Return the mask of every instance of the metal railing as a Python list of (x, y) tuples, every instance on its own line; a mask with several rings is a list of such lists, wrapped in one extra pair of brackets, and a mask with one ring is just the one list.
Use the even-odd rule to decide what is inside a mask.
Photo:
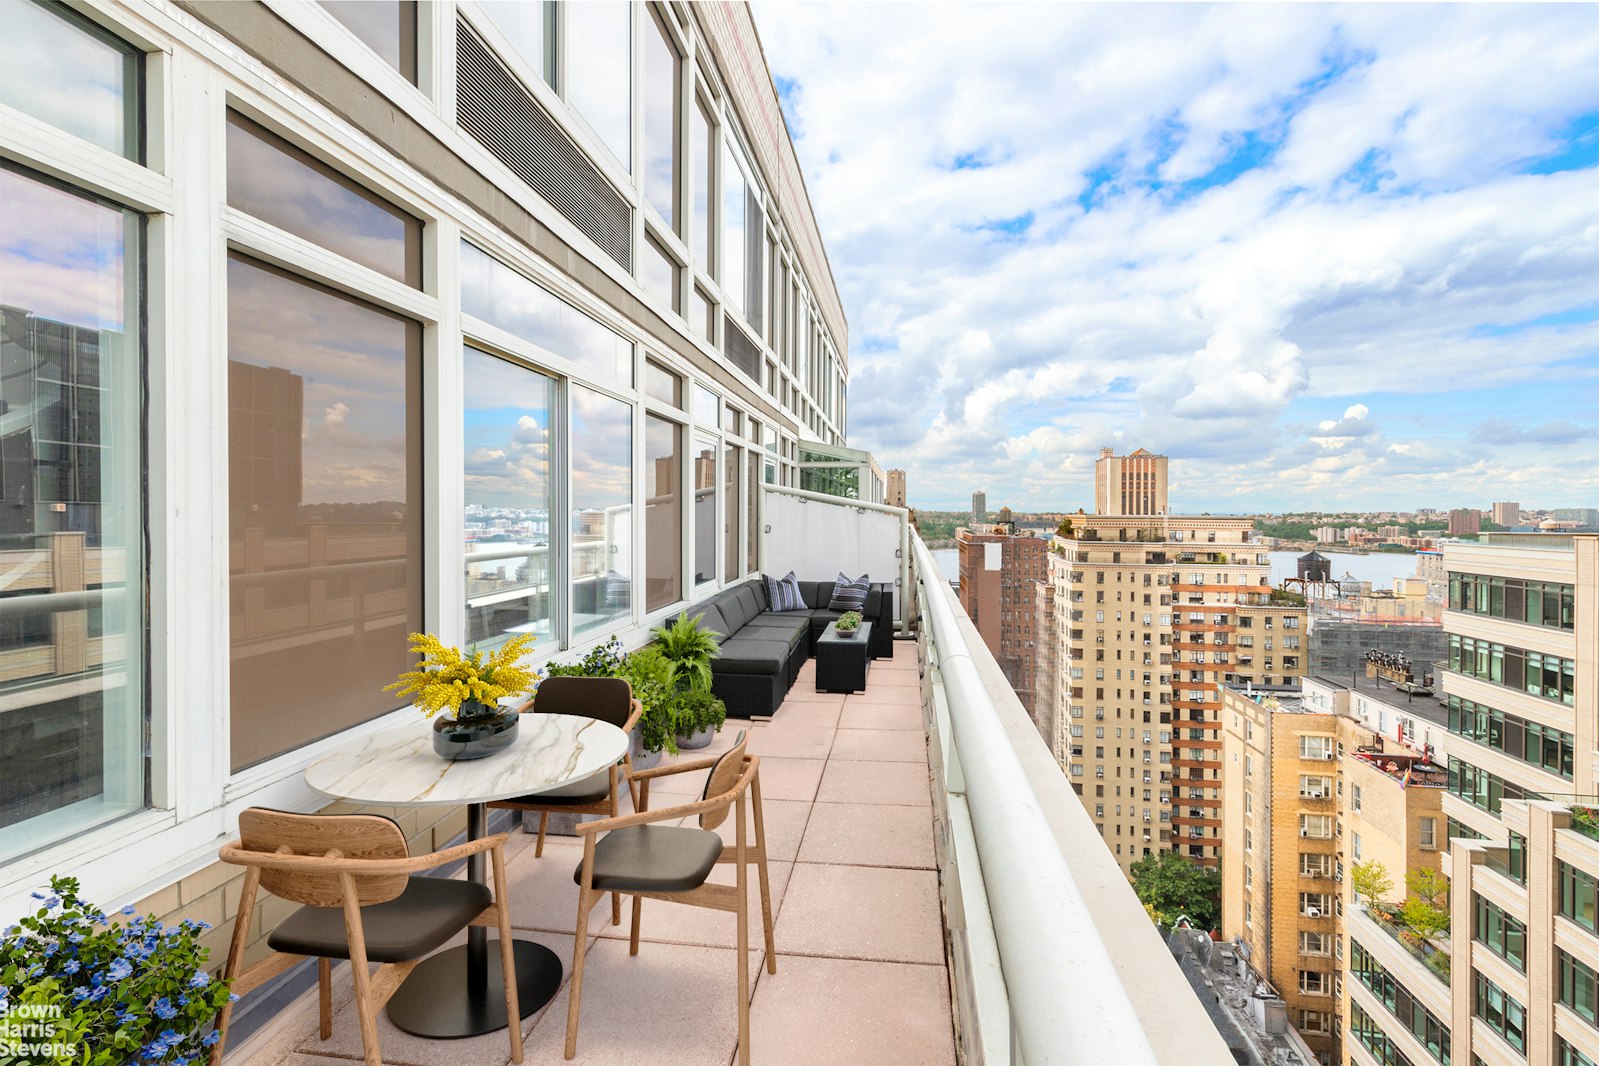
[(932, 755), (950, 856), (941, 866), (952, 937), (972, 958), (955, 962), (957, 1017), (964, 1030), (968, 1062), (1046, 1064), (1118, 1063), (1122, 1066), (1224, 1060), (1231, 1057), (1092, 825), (1014, 695), (996, 702), (993, 660), (963, 613), (924, 543), (912, 536), (914, 568), (933, 709)]

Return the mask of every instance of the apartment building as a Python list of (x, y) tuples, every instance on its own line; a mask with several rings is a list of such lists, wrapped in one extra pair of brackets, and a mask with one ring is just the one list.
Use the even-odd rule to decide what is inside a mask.
[[(633, 642), (685, 605), (758, 570), (760, 486), (797, 485), (800, 446), (839, 447), (846, 435), (847, 325), (749, 9), (733, 4), (86, 2), (6, 4), (5, 34), (43, 73), (13, 81), (0, 109), (0, 193), (11, 238), (0, 253), (4, 540), (0, 547), (0, 750), (18, 756), (0, 777), (0, 923), (16, 916), (49, 873), (72, 870), (96, 898), (138, 901), (140, 912), (206, 918), (214, 956), (225, 952), (239, 873), (214, 861), (243, 806), (321, 810), (301, 772), (332, 744), (416, 717), (382, 688), (409, 664), (407, 632), (491, 646), (513, 631), (536, 634), (538, 660), (579, 652), (615, 634)], [(463, 809), (402, 822), (419, 853), (463, 830)]]
[(1521, 524), (1521, 504), (1516, 501), (1497, 501), (1492, 504), (1491, 510), (1493, 523), (1507, 529), (1517, 526)]
[[(1228, 843), (1223, 852), (1223, 935), (1246, 946), (1249, 965), (1287, 1002), (1291, 1024), (1325, 1064), (1364, 1060), (1345, 1056), (1346, 1021), (1350, 1016), (1349, 929), (1358, 918), (1347, 871), (1354, 863), (1375, 860), (1386, 866), (1400, 895), (1409, 870), (1439, 869), (1444, 827), (1439, 805), (1446, 777), (1442, 768), (1405, 742), (1378, 733), (1354, 711), (1359, 700), (1370, 708), (1399, 702), (1377, 682), (1363, 697), (1352, 687), (1305, 683), (1305, 691), (1225, 686), (1223, 755), (1227, 768), (1223, 813)], [(1383, 956), (1402, 949), (1391, 932), (1374, 949)], [(1361, 942), (1376, 940), (1366, 931)]]
[(1017, 533), (1011, 523), (956, 529), (959, 558), (959, 593), (962, 605), (1029, 713), (1033, 715), (1038, 642), (1036, 600), (1036, 587), (1045, 577), (1048, 541), (1029, 531)]
[(887, 505), (904, 508), (908, 507), (906, 473), (903, 469), (892, 469), (887, 472), (887, 488), (884, 501)]
[(1159, 515), (1168, 512), (1168, 457), (1139, 449), (1126, 456), (1116, 456), (1111, 448), (1103, 448), (1097, 458), (1095, 468), (1095, 513), (1102, 515)]
[[(1292, 684), (1305, 673), (1306, 609), (1272, 603), (1268, 554), (1256, 543), (1251, 519), (1208, 516), (1073, 514), (1070, 534), (1056, 537), (1048, 561), (1055, 606), (1057, 755), (1110, 848), (1125, 867), (1154, 850), (1172, 849), (1207, 865), (1217, 864), (1221, 838), (1220, 688), (1227, 683)], [(1159, 481), (1147, 489), (1151, 499), (1165, 500), (1164, 464), (1152, 467)], [(1102, 482), (1118, 457), (1102, 455), (1095, 483)]]
[(1481, 545), (1446, 545), (1448, 659), (1441, 674), (1452, 734), (1445, 812), (1450, 820), (1454, 959), (1451, 1003), (1455, 1062), (1591, 1064), (1599, 1061), (1599, 919), (1595, 918), (1599, 865), (1595, 804), (1599, 708), (1599, 536), (1574, 536), (1552, 541), (1533, 535), (1488, 534)]

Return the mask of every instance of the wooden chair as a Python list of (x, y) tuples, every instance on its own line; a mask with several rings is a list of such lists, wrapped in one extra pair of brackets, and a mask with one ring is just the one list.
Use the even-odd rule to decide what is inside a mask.
[[(422, 856), (410, 857), (403, 833), (394, 821), (374, 815), (301, 815), (250, 807), (239, 816), (240, 838), (220, 850), (221, 861), (248, 867), (224, 975), (234, 980), (233, 993), (242, 996), (308, 957), (318, 958), (321, 1040), (332, 1036), (331, 959), (350, 959), (366, 1066), (382, 1066), (376, 1015), (422, 958), (470, 925), (498, 928), (509, 1019), (519, 1018), (503, 848), (507, 835), (498, 834)], [(278, 925), (267, 940), (273, 954), (240, 973), (258, 888), (303, 905)], [(493, 893), (477, 882), (409, 875), (486, 851), (492, 855)], [(232, 1003), (221, 1012), (210, 1066), (221, 1066)], [(519, 1024), (508, 1026), (513, 1063), (524, 1057)]]
[[(760, 885), (767, 969), (777, 973), (759, 774), (759, 757), (745, 753), (746, 738), (742, 730), (735, 745), (720, 756), (651, 769), (629, 775), (638, 784), (637, 813), (580, 824), (577, 828), (584, 841), (584, 857), (574, 876), (580, 887), (565, 1053), (570, 1060), (576, 1053), (588, 917), (593, 906), (607, 891), (633, 894), (630, 955), (638, 955), (642, 898), (652, 898), (736, 913), (737, 934), (739, 1063), (750, 1066), (747, 867), (755, 863)], [(647, 810), (649, 782), (654, 778), (706, 769), (710, 770), (700, 799), (654, 811)], [(736, 862), (735, 887), (706, 882), (716, 864)], [(725, 820), (731, 807), (736, 813), (735, 845), (727, 846), (714, 830)], [(699, 815), (699, 827), (658, 825), (691, 815)], [(746, 807), (753, 803), (754, 844), (746, 840)]]
[[(593, 718), (615, 725), (630, 737), (643, 711), (641, 703), (632, 697), (631, 685), (626, 679), (609, 677), (556, 676), (541, 681), (534, 698), (520, 709), (525, 713), (565, 714)], [(541, 857), (551, 813), (616, 815), (620, 813), (618, 789), (622, 776), (632, 771), (631, 754), (626, 754), (620, 764), (580, 781), (550, 791), (488, 803), (488, 807), (540, 813), (535, 857)], [(612, 909), (612, 925), (621, 924), (621, 895), (614, 894)]]

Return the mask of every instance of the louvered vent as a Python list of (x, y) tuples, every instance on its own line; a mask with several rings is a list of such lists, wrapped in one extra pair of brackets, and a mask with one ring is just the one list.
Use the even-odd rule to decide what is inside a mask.
[(762, 356), (758, 345), (748, 337), (738, 325), (732, 316), (726, 315), (724, 324), (725, 352), (728, 359), (758, 384), (761, 380)]
[(628, 205), (597, 169), (464, 21), (458, 24), (458, 118), (460, 126), (496, 156), (625, 269), (631, 270), (631, 231)]

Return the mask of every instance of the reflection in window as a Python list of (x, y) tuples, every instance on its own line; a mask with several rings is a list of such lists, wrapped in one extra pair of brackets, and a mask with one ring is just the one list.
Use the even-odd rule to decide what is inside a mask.
[(602, 324), (555, 296), (546, 289), (470, 244), (462, 242), (461, 251), (462, 310), (548, 352), (581, 365), (598, 374), (632, 385), (632, 344)]
[(645, 503), (646, 611), (655, 611), (683, 599), (682, 574), (682, 529), (684, 517), (684, 504), (681, 493), (682, 428), (653, 414), (645, 417), (645, 465), (643, 470)]
[(709, 298), (697, 285), (693, 291), (689, 319), (691, 327), (706, 341), (714, 343), (715, 331), (715, 312)]
[(13, 0), (5, 5), (5, 29), (0, 35), (0, 102), (104, 149), (136, 161), (141, 159), (139, 80), (141, 56), (136, 50), (57, 5)]
[(421, 286), (422, 223), (304, 152), (235, 112), (228, 113), (227, 143), (228, 204), (255, 217), (412, 286)]
[(677, 408), (682, 408), (682, 380), (680, 376), (651, 361), (646, 361), (645, 369), (644, 392), (650, 397), (669, 404)]
[(646, 234), (640, 261), (640, 271), (646, 288), (675, 312), (681, 311), (678, 281), (678, 265), (660, 245), (653, 235)]
[(532, 633), (541, 644), (553, 638), (550, 421), (555, 402), (555, 380), (538, 372), (468, 347), (464, 352), (465, 549), (466, 553), (467, 642), (496, 646), (513, 634)]
[(571, 586), (574, 638), (616, 625), (630, 618), (632, 571), (632, 482), (631, 405), (575, 384), (571, 385)]
[(631, 170), (631, 10), (626, 0), (589, 0), (564, 5), (566, 52), (566, 97), (626, 170)]
[(741, 517), (740, 494), (741, 457), (739, 448), (727, 444), (724, 448), (723, 461), (723, 471), (725, 498), (723, 510), (724, 558), (724, 580), (731, 583), (738, 577), (741, 557), (740, 522)]
[(678, 140), (681, 87), (681, 61), (658, 11), (651, 8), (645, 26), (644, 98), (644, 189), (646, 197), (668, 225), (675, 226), (678, 185), (676, 151)]
[(413, 0), (320, 0), (322, 6), (383, 59), (414, 84), (417, 79), (417, 3)]
[(719, 420), (720, 400), (714, 392), (702, 386), (693, 385), (692, 411), (695, 422), (699, 425), (711, 429), (716, 429)]
[(480, 0), (480, 7), (494, 22), (529, 67), (547, 83), (554, 84), (554, 65), (553, 32), (554, 4), (545, 0)]
[(690, 115), (690, 164), (693, 169), (693, 217), (691, 227), (691, 246), (695, 262), (701, 269), (709, 271), (712, 265), (711, 249), (714, 245), (711, 209), (711, 129), (713, 124), (704, 102), (697, 99)]
[[(145, 630), (141, 406), (143, 352), (137, 324), (142, 280), (139, 215), (0, 168), (0, 202), (5, 204), (6, 224), (0, 238), (0, 489), (0, 751), (8, 755), (0, 775), (0, 863), (144, 806), (143, 746)], [(8, 15), (33, 6), (10, 5)]]
[[(234, 255), (228, 266), (229, 420), (229, 494), (232, 768), (238, 770), (395, 709), (383, 686), (414, 663), (406, 648), (406, 634), (422, 630), (421, 326), (417, 323)], [(285, 677), (317, 678), (285, 700)]]
[(747, 188), (743, 173), (737, 162), (730, 139), (724, 136), (721, 166), (721, 191), (722, 239), (720, 280), (724, 297), (733, 308), (742, 312), (746, 301), (746, 248), (747, 238), (745, 229)]
[(758, 554), (760, 538), (760, 530), (758, 520), (758, 509), (761, 490), (759, 488), (761, 477), (761, 457), (759, 452), (751, 450), (746, 453), (748, 466), (747, 489), (748, 496), (746, 520), (747, 524), (747, 545), (746, 572), (754, 572), (759, 569)]
[(701, 438), (696, 440), (693, 462), (694, 504), (694, 563), (696, 584), (715, 580), (716, 529), (716, 462), (717, 446), (715, 442)]

